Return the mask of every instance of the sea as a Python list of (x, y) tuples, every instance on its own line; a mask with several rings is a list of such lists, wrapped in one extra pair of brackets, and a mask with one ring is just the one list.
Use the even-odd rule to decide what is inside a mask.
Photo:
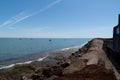
[[(0, 69), (2, 69), (14, 66), (16, 64), (20, 64), (24, 63), (22, 62), (23, 60), (25, 64), (29, 63), (34, 59), (36, 59), (33, 57), (38, 57), (39, 55), (39, 61), (46, 57), (47, 54), (44, 53), (46, 52), (63, 49), (71, 47), (80, 46), (89, 41), (91, 39), (89, 38), (0, 38)], [(26, 59), (26, 63), (25, 61)], [(31, 58), (28, 58), (29, 57)]]

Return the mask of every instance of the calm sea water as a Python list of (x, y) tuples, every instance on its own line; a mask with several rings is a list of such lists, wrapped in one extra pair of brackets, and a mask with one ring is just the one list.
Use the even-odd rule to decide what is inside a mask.
[(0, 61), (13, 59), (15, 58), (19, 58), (24, 56), (27, 55), (39, 53), (47, 51), (51, 51), (53, 50), (66, 48), (68, 47), (79, 46), (88, 41), (89, 40), (91, 39), (86, 39), (82, 38), (78, 39), (65, 39), (61, 38), (57, 39), (56, 37), (56, 39), (40, 38), (0, 38)]

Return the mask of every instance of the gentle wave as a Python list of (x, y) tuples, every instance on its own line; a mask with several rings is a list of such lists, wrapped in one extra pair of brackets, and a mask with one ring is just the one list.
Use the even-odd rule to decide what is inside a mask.
[(65, 48), (63, 49), (60, 50), (63, 51), (71, 49), (72, 48)]
[(41, 61), (48, 57), (50, 55), (48, 55), (42, 58), (37, 59), (36, 61)]
[(47, 56), (40, 58), (36, 60), (23, 62), (19, 63), (12, 64), (7, 66), (0, 67), (0, 71), (2, 69), (6, 69), (16, 66), (14, 65), (18, 65), (29, 64), (35, 61), (41, 61), (48, 57), (48, 54)]
[(64, 51), (75, 48), (81, 48), (86, 44), (89, 42), (86, 42), (80, 46), (77, 46), (66, 48), (61, 49), (61, 51)]
[(1, 67), (0, 69), (7, 69), (12, 67), (16, 65), (15, 64), (11, 64), (11, 65)]

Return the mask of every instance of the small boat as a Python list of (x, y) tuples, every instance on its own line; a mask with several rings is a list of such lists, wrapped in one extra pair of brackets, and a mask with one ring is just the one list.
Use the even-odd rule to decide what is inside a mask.
[(53, 40), (49, 39), (50, 42)]

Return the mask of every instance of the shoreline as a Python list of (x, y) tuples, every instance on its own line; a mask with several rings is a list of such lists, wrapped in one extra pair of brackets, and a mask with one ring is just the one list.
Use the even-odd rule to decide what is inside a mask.
[(115, 66), (113, 66), (111, 62), (107, 56), (106, 53), (103, 48), (104, 48), (104, 39), (100, 39), (94, 38), (96, 39), (93, 39), (83, 46), (76, 51), (74, 52), (70, 52), (74, 50), (70, 50), (69, 52), (68, 48), (64, 49), (63, 50), (63, 51), (56, 53), (52, 52), (49, 57), (45, 58), (41, 63), (37, 62), (36, 62), (29, 64), (19, 66), (15, 66), (14, 68), (10, 70), (0, 74), (0, 79), (3, 80), (87, 80), (85, 79), (94, 80), (119, 80), (119, 74), (117, 74), (117, 69), (116, 71)]
[[(46, 58), (50, 56), (49, 55), (53, 54), (54, 52), (55, 54), (63, 52), (63, 54), (69, 51), (70, 49), (70, 51), (73, 50), (72, 52), (74, 52), (78, 50), (78, 49), (82, 47), (86, 44), (88, 43), (88, 41), (86, 42), (80, 46), (76, 46), (64, 48), (50, 51), (42, 52), (35, 54), (26, 55), (26, 56), (18, 58), (18, 59), (7, 60), (3, 61), (5, 60), (1, 61), (0, 60), (1, 64), (0, 62), (1, 65), (0, 70), (8, 69), (13, 67), (16, 66), (22, 65), (29, 64), (33, 63), (37, 61), (38, 62), (42, 61)], [(7, 65), (2, 65), (2, 63), (5, 64), (9, 64)], [(26, 60), (26, 58), (29, 58), (29, 60)], [(32, 60), (31, 58), (32, 55)]]

